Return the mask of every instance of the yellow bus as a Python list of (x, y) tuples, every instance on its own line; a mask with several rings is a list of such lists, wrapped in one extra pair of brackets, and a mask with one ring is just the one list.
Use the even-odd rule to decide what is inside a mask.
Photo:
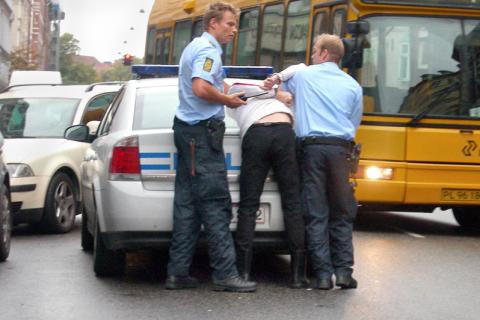
[[(309, 63), (312, 41), (316, 35), (326, 32), (349, 38), (354, 50), (350, 63), (345, 63), (346, 70), (357, 79), (364, 89), (364, 114), (356, 141), (362, 145), (360, 167), (356, 177), (357, 185), (356, 196), (363, 205), (377, 209), (431, 212), (436, 207), (451, 208), (460, 225), (468, 227), (480, 227), (480, 67), (480, 0), (285, 0), (281, 1), (253, 0), (231, 0), (232, 4), (241, 9), (238, 32), (235, 41), (224, 49), (226, 65), (269, 65), (278, 70), (299, 62)], [(145, 64), (177, 64), (183, 49), (192, 39), (202, 33), (202, 14), (211, 0), (156, 0), (150, 15), (146, 47)]]

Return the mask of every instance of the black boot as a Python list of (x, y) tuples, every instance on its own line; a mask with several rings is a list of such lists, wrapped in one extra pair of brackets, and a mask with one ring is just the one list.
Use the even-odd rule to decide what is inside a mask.
[(252, 258), (253, 254), (252, 249), (244, 250), (237, 248), (237, 267), (240, 278), (241, 278), (246, 281), (251, 281), (251, 274), (250, 276), (251, 270)]
[(309, 282), (306, 276), (306, 255), (304, 250), (296, 250), (291, 253), (291, 264), (292, 278), (291, 287), (296, 289), (308, 287)]

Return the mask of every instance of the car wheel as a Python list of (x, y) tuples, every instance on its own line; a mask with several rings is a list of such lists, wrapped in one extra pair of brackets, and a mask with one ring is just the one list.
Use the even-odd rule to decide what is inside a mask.
[(125, 264), (125, 256), (124, 252), (112, 250), (109, 250), (105, 245), (100, 232), (100, 229), (97, 222), (95, 230), (94, 242), (93, 257), (93, 267), (95, 274), (99, 277), (114, 276), (123, 273), (124, 268)]
[(89, 232), (88, 227), (88, 218), (84, 208), (83, 207), (82, 214), (81, 235), (81, 245), (83, 250), (91, 252), (94, 248), (94, 240), (93, 235)]
[(458, 207), (452, 209), (454, 217), (461, 227), (467, 229), (480, 229), (480, 207)]
[(45, 231), (55, 233), (68, 233), (73, 227), (77, 210), (77, 200), (76, 202), (78, 192), (76, 187), (71, 178), (65, 173), (60, 172), (54, 175), (47, 190), (44, 215), (41, 222), (41, 226)]
[(0, 263), (6, 260), (9, 254), (10, 249), (11, 235), (12, 228), (13, 224), (13, 220), (11, 206), (11, 201), (8, 192), (8, 190), (5, 186), (0, 196)]

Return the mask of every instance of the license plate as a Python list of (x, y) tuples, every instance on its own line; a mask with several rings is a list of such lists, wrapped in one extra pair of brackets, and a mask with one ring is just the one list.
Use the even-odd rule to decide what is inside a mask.
[[(265, 203), (261, 203), (259, 209), (257, 213), (257, 217), (256, 222), (258, 224), (265, 224), (268, 216), (270, 207), (269, 204)], [(232, 218), (231, 222), (232, 224), (236, 224), (238, 220), (237, 221), (237, 216), (239, 207), (239, 203), (233, 203), (232, 206)]]
[(480, 201), (480, 190), (456, 189), (442, 189), (441, 194), (441, 200), (444, 201)]

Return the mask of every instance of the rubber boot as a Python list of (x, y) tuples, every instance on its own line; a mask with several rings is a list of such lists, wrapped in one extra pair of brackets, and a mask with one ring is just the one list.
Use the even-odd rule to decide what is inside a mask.
[(308, 287), (309, 283), (306, 274), (306, 255), (304, 250), (298, 250), (291, 253), (291, 266), (292, 278), (291, 287), (296, 289)]

